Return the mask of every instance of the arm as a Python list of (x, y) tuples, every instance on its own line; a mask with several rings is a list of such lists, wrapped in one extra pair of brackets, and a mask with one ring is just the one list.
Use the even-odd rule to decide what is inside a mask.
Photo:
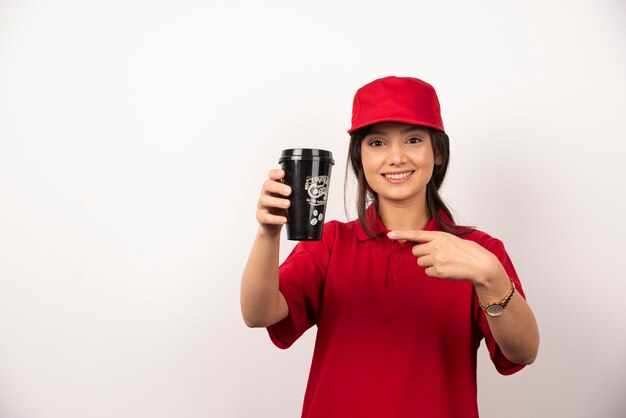
[[(533, 363), (537, 355), (539, 343), (539, 334), (537, 324), (533, 313), (530, 307), (521, 295), (516, 290), (503, 313), (497, 317), (486, 316), (493, 336), (502, 352), (510, 361), (520, 364), (529, 364)], [(510, 280), (504, 268), (498, 259), (488, 251), (484, 255), (487, 259), (483, 270), (477, 269), (472, 281), (477, 294), (482, 305), (486, 306), (490, 303), (501, 301), (509, 291), (511, 284)]]
[(274, 324), (287, 317), (289, 312), (285, 297), (279, 292), (278, 270), (279, 262), (280, 232), (287, 219), (279, 212), (289, 206), (289, 200), (276, 196), (288, 196), (291, 192), (290, 188), (279, 181), (284, 177), (284, 170), (270, 170), (269, 179), (265, 181), (258, 203), (256, 217), (259, 224), (259, 229), (242, 276), (241, 287), (241, 309), (245, 323), (250, 327), (264, 327)]
[[(424, 268), (429, 276), (457, 280), (468, 280), (473, 284), (480, 301), (485, 306), (493, 302), (500, 302), (509, 291), (511, 282), (503, 266), (495, 255), (475, 242), (462, 239), (451, 234), (437, 231), (393, 231), (388, 234), (390, 239), (407, 240), (421, 242), (411, 250), (417, 258), (417, 263)], [(486, 316), (493, 336), (506, 358), (515, 363), (522, 364), (531, 364), (537, 356), (539, 341), (539, 334), (536, 320), (529, 306), (519, 293), (515, 292), (503, 313), (497, 317)]]

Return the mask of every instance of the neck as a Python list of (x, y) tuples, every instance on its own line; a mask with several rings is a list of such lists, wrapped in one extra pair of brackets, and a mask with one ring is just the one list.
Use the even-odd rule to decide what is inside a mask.
[(381, 199), (378, 203), (378, 212), (381, 219), (386, 228), (390, 230), (422, 230), (430, 220), (431, 216), (426, 207), (425, 198), (417, 202), (397, 202)]

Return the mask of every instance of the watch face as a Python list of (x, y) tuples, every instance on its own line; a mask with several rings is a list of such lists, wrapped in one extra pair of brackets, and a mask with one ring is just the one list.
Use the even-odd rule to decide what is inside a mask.
[(489, 305), (486, 309), (487, 314), (491, 316), (498, 316), (503, 312), (504, 308), (502, 305), (498, 304), (491, 304), (493, 305)]

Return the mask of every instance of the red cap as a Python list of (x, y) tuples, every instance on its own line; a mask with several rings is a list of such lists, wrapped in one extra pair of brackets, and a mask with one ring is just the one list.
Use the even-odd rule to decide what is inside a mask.
[(397, 122), (430, 127), (444, 131), (439, 102), (434, 88), (429, 84), (416, 78), (391, 76), (378, 79), (360, 88), (356, 93), (354, 98), (352, 116), (352, 125), (348, 132), (349, 133), (366, 126), (382, 122)]

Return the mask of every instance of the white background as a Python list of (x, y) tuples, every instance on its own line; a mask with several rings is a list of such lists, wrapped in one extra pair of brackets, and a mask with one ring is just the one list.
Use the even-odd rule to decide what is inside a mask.
[[(262, 181), (284, 147), (317, 147), (332, 150), (335, 158), (328, 218), (344, 220), (343, 185), (352, 96), (358, 87), (381, 76), (395, 75), (420, 77), (437, 87), (452, 148), (452, 161), (443, 192), (459, 221), (474, 225), (505, 241), (541, 327), (542, 343), (537, 362), (515, 376), (503, 377), (496, 374), (483, 347), (479, 353), (479, 406), (483, 417), (626, 417), (626, 326), (624, 157), (626, 149), (626, 4), (622, 0), (408, 1), (227, 2), (130, 0), (94, 1), (0, 0), (0, 418), (255, 417), (299, 417), (315, 333), (312, 329), (288, 351), (274, 349), (263, 329), (246, 329), (239, 311), (239, 279), (256, 230), (254, 211)], [(294, 244), (285, 241), (283, 258)]]

